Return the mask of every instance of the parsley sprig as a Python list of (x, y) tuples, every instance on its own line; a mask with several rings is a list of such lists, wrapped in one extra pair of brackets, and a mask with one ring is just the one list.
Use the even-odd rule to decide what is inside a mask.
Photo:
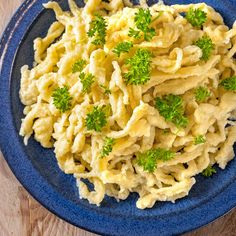
[(87, 93), (89, 93), (91, 91), (91, 87), (94, 82), (94, 78), (96, 78), (90, 73), (85, 74), (83, 71), (79, 76), (81, 82), (83, 87), (82, 92)]
[(129, 71), (126, 73), (124, 75), (125, 82), (128, 84), (139, 85), (145, 84), (149, 79), (150, 81), (151, 67), (151, 57), (152, 55), (150, 51), (146, 49), (138, 49), (134, 56), (126, 60), (125, 64), (129, 66)]
[(138, 30), (136, 30), (132, 28), (130, 28), (129, 31), (128, 36), (131, 37), (132, 37), (136, 39), (140, 39), (141, 38), (141, 34), (139, 33), (142, 33)]
[(236, 91), (236, 76), (232, 76), (232, 77), (227, 78), (221, 81), (219, 85), (223, 87), (224, 87), (225, 90), (230, 91)]
[(101, 158), (103, 158), (107, 156), (111, 153), (113, 149), (113, 145), (115, 144), (115, 139), (107, 137), (106, 137), (104, 141), (104, 144), (102, 148), (101, 154)]
[(198, 28), (202, 27), (202, 26), (207, 20), (207, 13), (202, 10), (197, 8), (198, 9), (195, 9), (191, 7), (186, 14), (185, 17), (190, 24), (194, 27), (198, 27)]
[(137, 161), (138, 165), (143, 167), (144, 170), (150, 172), (151, 174), (155, 170), (157, 165), (157, 161), (161, 161), (160, 160), (165, 162), (170, 160), (174, 158), (174, 154), (172, 151), (162, 148), (158, 148), (156, 149), (152, 149), (147, 151), (143, 153), (139, 153), (137, 156)]
[(72, 73), (81, 72), (84, 68), (86, 64), (86, 61), (82, 59), (81, 59), (77, 61), (73, 64), (72, 69)]
[(97, 132), (101, 132), (102, 129), (107, 123), (106, 106), (102, 106), (102, 107), (95, 106), (91, 112), (87, 114), (86, 121), (86, 126), (88, 130), (93, 130)]
[(188, 120), (184, 115), (183, 98), (182, 100), (181, 96), (170, 94), (163, 97), (164, 98), (157, 97), (155, 101), (155, 106), (156, 108), (159, 112), (161, 116), (163, 116), (166, 120), (171, 122), (174, 123), (177, 127), (184, 128), (187, 126), (188, 122)]
[(215, 46), (212, 41), (210, 37), (205, 35), (206, 36), (204, 36), (196, 41), (195, 44), (197, 46), (202, 50), (202, 55), (201, 59), (205, 61), (206, 61), (210, 58), (211, 54), (215, 47)]
[(64, 112), (70, 109), (71, 107), (71, 103), (72, 97), (70, 95), (69, 90), (67, 86), (64, 87), (55, 89), (52, 95), (53, 101), (53, 103), (58, 110), (60, 110), (60, 112)]
[(134, 17), (135, 24), (138, 30), (136, 30), (132, 28), (130, 28), (129, 33), (128, 35), (137, 39), (140, 39), (141, 37), (141, 32), (143, 32), (144, 36), (144, 40), (149, 41), (154, 37), (156, 33), (154, 28), (150, 27), (149, 26), (152, 21), (152, 16), (149, 9), (144, 9), (140, 8), (135, 14), (135, 19)]
[(118, 57), (120, 57), (121, 53), (126, 53), (124, 52), (128, 53), (133, 46), (133, 43), (131, 42), (123, 42), (119, 43), (114, 49), (113, 51), (116, 55), (117, 54)]
[(111, 91), (107, 86), (100, 84), (100, 87), (104, 90), (104, 94), (108, 96), (109, 95), (111, 94)]
[(206, 140), (203, 135), (199, 135), (195, 137), (194, 142), (195, 145), (202, 144), (206, 142)]
[(217, 172), (215, 168), (213, 166), (209, 165), (204, 171), (203, 169), (202, 175), (206, 176), (204, 177), (209, 177), (216, 173)]
[(207, 98), (211, 96), (211, 94), (207, 88), (205, 87), (199, 86), (201, 87), (198, 87), (195, 91), (195, 98), (197, 102), (204, 102)]
[(107, 24), (104, 18), (100, 15), (96, 14), (94, 19), (90, 22), (90, 28), (88, 32), (87, 33), (89, 37), (95, 37), (95, 38), (92, 43), (95, 45), (100, 46), (98, 45), (103, 45), (105, 44), (105, 40), (106, 34)]

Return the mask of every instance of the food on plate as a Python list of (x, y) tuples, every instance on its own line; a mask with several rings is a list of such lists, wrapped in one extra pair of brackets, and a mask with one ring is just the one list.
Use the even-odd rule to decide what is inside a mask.
[[(211, 7), (205, 4), (176, 5), (168, 6), (161, 3), (148, 7), (143, 0), (139, 6), (132, 6), (128, 1), (114, 0), (108, 1), (88, 0), (84, 8), (79, 8), (73, 0), (69, 0), (70, 11), (63, 11), (56, 2), (49, 2), (43, 7), (54, 10), (57, 20), (52, 24), (45, 38), (38, 38), (34, 40), (35, 60), (34, 65), (31, 69), (26, 65), (22, 67), (20, 98), (25, 107), (20, 133), (24, 138), (25, 145), (32, 135), (45, 148), (53, 148), (60, 168), (67, 174), (73, 174), (76, 179), (81, 198), (87, 199), (91, 204), (100, 205), (106, 194), (119, 200), (124, 200), (133, 192), (138, 193), (137, 207), (141, 209), (152, 208), (157, 201), (172, 201), (187, 196), (196, 181), (195, 176), (201, 173), (208, 178), (216, 173), (215, 165), (223, 169), (234, 156), (233, 146), (236, 138), (235, 116), (236, 100), (236, 63), (234, 57), (236, 50), (236, 24), (230, 29), (225, 25), (222, 16)], [(90, 189), (88, 181), (94, 186)]]

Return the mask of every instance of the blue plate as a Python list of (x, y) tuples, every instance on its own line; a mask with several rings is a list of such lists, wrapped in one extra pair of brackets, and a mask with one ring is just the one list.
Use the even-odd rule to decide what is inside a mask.
[[(236, 165), (236, 159), (230, 162), (225, 171), (218, 170), (214, 177), (210, 178), (197, 177), (197, 182), (192, 189), (189, 196), (177, 201), (176, 204), (168, 203), (157, 203), (152, 209), (144, 210), (137, 209), (135, 205), (138, 196), (134, 193), (125, 201), (117, 202), (112, 198), (106, 197), (100, 208), (89, 204), (86, 200), (80, 200), (73, 176), (63, 174), (59, 169), (53, 151), (44, 149), (35, 141), (31, 138), (28, 147), (24, 146), (22, 138), (18, 135), (21, 121), (23, 108), (20, 102), (18, 94), (20, 86), (20, 69), (22, 65), (27, 64), (32, 66), (33, 58), (33, 41), (36, 37), (45, 35), (50, 25), (55, 19), (53, 12), (48, 10), (44, 10), (42, 6), (48, 0), (26, 0), (12, 19), (3, 35), (0, 46), (0, 54), (3, 62), (0, 77), (0, 105), (1, 109), (0, 118), (0, 145), (7, 162), (18, 179), (24, 186), (41, 204), (60, 217), (74, 225), (90, 231), (105, 235), (173, 235), (195, 229), (212, 221), (236, 206), (236, 177), (235, 173)], [(213, 7), (223, 15), (227, 24), (231, 27), (236, 17), (236, 2), (232, 0), (204, 1)], [(188, 1), (184, 0), (166, 0), (165, 4), (182, 4), (203, 2), (196, 0)], [(63, 9), (68, 9), (67, 0), (58, 0)], [(83, 6), (82, 1), (77, 1), (78, 5)]]

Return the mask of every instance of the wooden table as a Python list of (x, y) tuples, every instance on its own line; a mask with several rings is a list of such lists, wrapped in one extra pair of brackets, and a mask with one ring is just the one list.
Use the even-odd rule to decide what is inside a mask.
[[(60, 219), (48, 211), (32, 198), (16, 179), (6, 163), (1, 153), (0, 154), (0, 236), (6, 236), (10, 235), (17, 236), (36, 236), (40, 235), (47, 236), (94, 236), (94, 234), (84, 231), (69, 224)], [(229, 236), (236, 236), (236, 209), (222, 218), (207, 226), (185, 235), (186, 236)], [(0, 35), (16, 8), (24, 1), (22, 0), (7, 0), (9, 1), (0, 0)]]

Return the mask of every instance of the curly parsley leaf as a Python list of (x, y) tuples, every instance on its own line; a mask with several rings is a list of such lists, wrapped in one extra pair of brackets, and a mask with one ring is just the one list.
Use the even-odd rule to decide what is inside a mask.
[(140, 39), (141, 37), (140, 33), (142, 32), (135, 30), (132, 28), (130, 28), (128, 34), (129, 37), (132, 37), (136, 39)]
[(105, 20), (102, 16), (97, 14), (96, 16), (95, 14), (95, 19), (93, 19), (90, 23), (90, 28), (88, 32), (87, 33), (89, 37), (95, 37), (94, 41), (92, 43), (95, 45), (100, 46), (98, 45), (103, 45), (105, 44), (105, 40), (106, 34), (107, 24)]
[(104, 94), (107, 95), (107, 96), (111, 94), (111, 90), (107, 87), (101, 84), (100, 85), (100, 86), (103, 90), (104, 88)]
[(86, 121), (86, 126), (88, 130), (93, 130), (97, 132), (101, 132), (102, 128), (107, 124), (107, 119), (105, 106), (101, 107), (95, 106), (91, 112), (87, 114)]
[(82, 92), (90, 93), (89, 92), (91, 91), (91, 87), (94, 82), (94, 78), (96, 78), (90, 73), (86, 74), (83, 72), (82, 72), (79, 77), (83, 87)]
[(58, 110), (60, 110), (60, 112), (64, 112), (70, 109), (71, 108), (71, 104), (72, 98), (70, 95), (69, 90), (67, 86), (66, 86), (62, 88), (58, 88), (54, 90), (52, 95), (53, 101), (53, 103)]
[(164, 135), (170, 134), (170, 130), (168, 129), (164, 129), (163, 132)]
[(159, 111), (160, 115), (164, 117), (165, 119), (166, 120), (171, 122), (175, 124), (177, 127), (184, 128), (186, 127), (188, 123), (188, 119), (184, 116), (184, 112), (183, 101), (181, 97), (181, 96), (170, 94), (163, 97), (164, 98), (157, 97), (155, 101), (155, 106), (158, 111)]
[(126, 60), (125, 64), (129, 66), (129, 68), (128, 72), (124, 74), (124, 78), (126, 83), (128, 84), (139, 85), (145, 84), (149, 79), (150, 81), (151, 67), (151, 57), (152, 55), (150, 51), (146, 49), (138, 49), (134, 56)]
[(190, 24), (194, 27), (198, 27), (198, 28), (202, 27), (202, 26), (207, 20), (207, 13), (202, 10), (197, 8), (198, 9), (190, 8), (188, 12), (186, 13), (185, 17)]
[(104, 144), (102, 148), (101, 154), (101, 158), (103, 158), (107, 156), (111, 153), (113, 149), (113, 145), (115, 144), (115, 139), (107, 137), (106, 137), (104, 141)]
[(206, 142), (206, 140), (203, 135), (199, 135), (195, 137), (194, 142), (195, 145), (202, 144)]
[(236, 91), (236, 76), (232, 76), (232, 77), (227, 78), (221, 81), (219, 85), (223, 87), (224, 87), (225, 90), (230, 91)]
[(137, 161), (138, 165), (143, 167), (144, 170), (150, 172), (151, 174), (155, 170), (157, 165), (157, 161), (163, 161), (165, 162), (170, 160), (174, 158), (174, 154), (172, 151), (161, 148), (156, 148), (158, 149), (152, 149), (147, 151), (143, 153), (139, 153), (137, 156)]
[(211, 94), (207, 88), (205, 87), (199, 86), (201, 87), (198, 87), (195, 91), (195, 98), (197, 102), (204, 102), (207, 98), (211, 96)]
[(117, 54), (118, 57), (120, 57), (121, 53), (128, 53), (133, 46), (133, 43), (131, 42), (123, 42), (119, 43), (114, 49), (113, 51), (116, 55)]
[(209, 165), (204, 171), (203, 169), (202, 175), (206, 176), (204, 177), (209, 177), (216, 173), (217, 172), (215, 168), (214, 167)]
[(139, 38), (141, 37), (140, 34), (142, 31), (144, 35), (144, 40), (149, 41), (154, 37), (156, 33), (154, 28), (148, 26), (151, 24), (152, 20), (152, 16), (149, 9), (145, 9), (141, 8), (135, 14), (135, 19), (134, 17), (135, 24), (138, 30), (136, 30), (132, 28), (130, 28), (129, 32), (129, 36), (131, 36), (138, 39)]
[(84, 68), (86, 64), (86, 61), (82, 59), (81, 59), (77, 61), (73, 64), (72, 69), (72, 73), (81, 72)]
[(195, 43), (195, 45), (199, 47), (202, 51), (202, 55), (201, 59), (205, 61), (206, 61), (210, 58), (211, 54), (215, 47), (215, 46), (212, 41), (210, 37), (208, 36), (203, 36), (202, 38), (198, 39)]
[(164, 12), (165, 11), (159, 11), (159, 13), (153, 20), (152, 18), (152, 22), (154, 22), (159, 18), (161, 17), (159, 16), (162, 16)]

